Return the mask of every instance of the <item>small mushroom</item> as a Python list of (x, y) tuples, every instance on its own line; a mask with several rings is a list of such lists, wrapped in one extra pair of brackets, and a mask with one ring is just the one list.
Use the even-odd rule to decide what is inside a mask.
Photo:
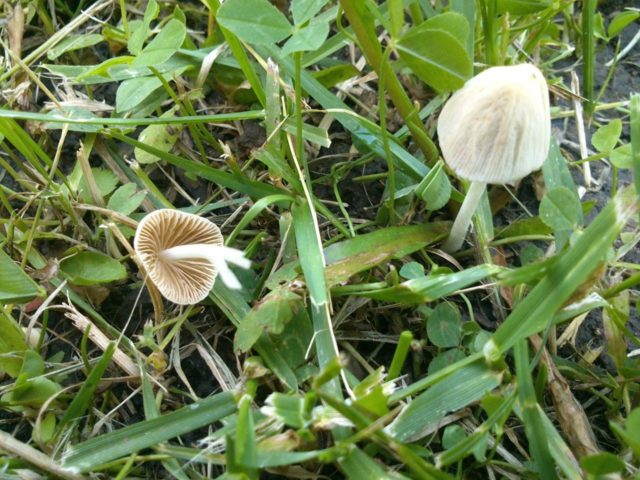
[(437, 130), (443, 157), (450, 168), (460, 177), (471, 182), (463, 203), (448, 238), (442, 248), (449, 252), (457, 251), (462, 245), (473, 214), (487, 184), (513, 184), (533, 171), (541, 167), (548, 154), (550, 138), (550, 109), (547, 83), (539, 69), (530, 63), (512, 66), (491, 67), (472, 78), (448, 100), (439, 116)]
[(250, 267), (250, 262), (244, 255), (242, 251), (224, 246), (221, 232), (215, 224), (204, 218), (177, 210), (161, 209), (148, 214), (138, 225), (134, 239), (134, 248), (151, 280), (165, 298), (177, 304), (183, 305), (194, 304), (204, 299), (212, 288), (218, 273), (227, 286), (234, 289), (242, 288), (240, 283), (227, 264), (231, 263), (246, 269)]

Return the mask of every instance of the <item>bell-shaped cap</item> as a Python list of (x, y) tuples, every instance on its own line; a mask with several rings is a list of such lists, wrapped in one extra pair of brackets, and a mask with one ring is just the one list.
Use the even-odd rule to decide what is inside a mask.
[(550, 113), (548, 87), (543, 75), (538, 68), (530, 64), (491, 67), (467, 81), (463, 87), (452, 95), (441, 111), (437, 127), (439, 142), (446, 163), (459, 177), (471, 181), (495, 184), (512, 184), (541, 167), (548, 154), (550, 139)]
[(177, 210), (163, 209), (150, 213), (139, 223), (134, 240), (134, 248), (150, 278), (163, 296), (176, 304), (184, 305), (197, 303), (205, 298), (213, 286), (218, 272), (213, 264), (200, 258), (170, 259), (160, 253), (173, 247), (196, 244), (203, 245), (223, 246), (223, 238), (219, 229), (215, 224), (204, 218)]

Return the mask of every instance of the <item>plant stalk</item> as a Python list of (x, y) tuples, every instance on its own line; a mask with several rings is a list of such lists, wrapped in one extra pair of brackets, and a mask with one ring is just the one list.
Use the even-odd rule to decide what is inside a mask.
[(478, 204), (486, 188), (486, 183), (480, 182), (471, 182), (463, 203), (453, 225), (449, 237), (442, 246), (442, 250), (452, 253), (460, 249), (464, 240), (472, 218)]
[(404, 120), (418, 146), (424, 155), (427, 165), (432, 166), (438, 159), (438, 150), (419, 118), (417, 109), (403, 88), (389, 62), (383, 62), (382, 48), (376, 34), (374, 21), (363, 0), (339, 0), (341, 5), (356, 35), (359, 46), (368, 62), (377, 74), (386, 78), (386, 89), (393, 103)]

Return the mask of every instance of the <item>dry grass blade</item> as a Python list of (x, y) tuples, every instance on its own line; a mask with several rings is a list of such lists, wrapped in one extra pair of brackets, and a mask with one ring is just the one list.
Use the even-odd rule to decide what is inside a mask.
[(541, 363), (547, 367), (548, 373), (548, 384), (560, 426), (575, 454), (579, 458), (601, 452), (589, 420), (583, 408), (572, 393), (570, 385), (557, 368), (551, 356), (544, 346), (539, 335), (534, 335), (529, 339), (536, 350), (542, 349)]
[(47, 455), (24, 443), (19, 441), (9, 434), (0, 429), (0, 450), (20, 458), (57, 478), (68, 480), (83, 480), (85, 477), (62, 467)]
[[(80, 332), (84, 332), (89, 328), (88, 337), (100, 350), (104, 351), (112, 340), (107, 337), (94, 323), (81, 313), (71, 304), (63, 304), (62, 307), (66, 310), (65, 317), (69, 318)], [(120, 348), (116, 347), (115, 351), (112, 358), (115, 363), (130, 376), (134, 378), (139, 378), (140, 374), (139, 369), (135, 361), (125, 354)]]

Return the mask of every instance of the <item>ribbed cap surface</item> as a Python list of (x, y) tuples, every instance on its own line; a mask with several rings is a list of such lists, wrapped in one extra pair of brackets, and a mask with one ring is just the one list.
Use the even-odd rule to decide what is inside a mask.
[(467, 180), (495, 184), (512, 184), (541, 167), (548, 154), (550, 139), (550, 120), (548, 88), (542, 73), (532, 64), (523, 64), (514, 66), (492, 67), (471, 78), (461, 89), (454, 93), (445, 105), (439, 117), (437, 127), (439, 142), (445, 161), (458, 176)]
[(160, 252), (172, 247), (191, 244), (209, 244), (219, 246), (223, 245), (223, 237), (218, 227), (207, 219), (191, 214), (169, 209), (162, 209), (150, 213), (139, 223), (134, 240), (134, 247), (150, 278), (165, 298), (177, 304), (184, 305), (197, 303), (205, 298), (213, 286), (218, 271), (210, 263), (201, 259), (165, 260), (160, 256)]

